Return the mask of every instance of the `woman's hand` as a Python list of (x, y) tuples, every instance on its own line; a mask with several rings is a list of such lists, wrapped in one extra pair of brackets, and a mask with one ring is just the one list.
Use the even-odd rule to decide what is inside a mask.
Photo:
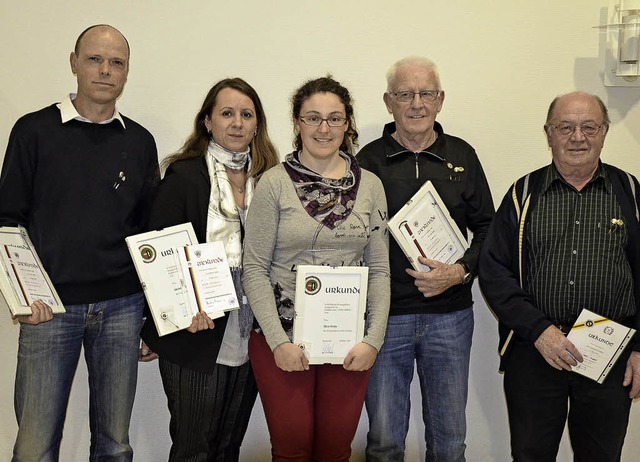
[(32, 315), (20, 315), (12, 316), (12, 319), (17, 320), (21, 323), (35, 325), (46, 322), (50, 321), (53, 317), (53, 313), (51, 307), (47, 304), (40, 300), (35, 300), (30, 306), (32, 311)]
[(360, 342), (351, 349), (345, 358), (343, 364), (344, 369), (350, 371), (365, 371), (370, 369), (375, 362), (378, 352), (374, 347), (364, 342)]
[(277, 346), (273, 351), (275, 361), (277, 366), (284, 371), (288, 372), (297, 371), (304, 371), (309, 369), (308, 360), (303, 350), (298, 346), (292, 343), (284, 343)]
[(210, 329), (214, 329), (214, 323), (205, 312), (198, 312), (192, 319), (192, 323), (186, 330), (193, 333), (203, 330)]

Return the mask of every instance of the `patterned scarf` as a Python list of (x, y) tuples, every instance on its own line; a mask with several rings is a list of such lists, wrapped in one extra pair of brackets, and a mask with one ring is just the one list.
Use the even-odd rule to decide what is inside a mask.
[[(207, 223), (207, 242), (222, 241), (224, 246), (231, 272), (234, 285), (240, 306), (239, 315), (240, 334), (242, 338), (246, 338), (250, 333), (253, 321), (253, 315), (247, 303), (241, 283), (242, 271), (242, 224), (233, 195), (232, 185), (226, 173), (225, 166), (234, 169), (244, 169), (249, 170), (251, 166), (251, 159), (248, 148), (246, 152), (241, 153), (229, 151), (211, 140), (208, 150), (206, 159), (211, 185)], [(245, 192), (245, 206), (248, 207), (252, 198), (254, 186), (254, 179), (248, 177)]]
[(215, 157), (218, 162), (231, 169), (236, 170), (244, 169), (248, 161), (249, 165), (246, 170), (247, 172), (251, 166), (250, 147), (249, 147), (244, 151), (240, 152), (230, 151), (218, 144), (211, 138), (208, 148), (208, 153)]
[(299, 160), (299, 153), (292, 153), (286, 156), (284, 166), (292, 181), (298, 197), (303, 207), (312, 218), (332, 230), (347, 219), (353, 208), (360, 182), (361, 171), (355, 157), (339, 151), (339, 155), (346, 161), (347, 167), (346, 175), (339, 179), (325, 178), (304, 166)]

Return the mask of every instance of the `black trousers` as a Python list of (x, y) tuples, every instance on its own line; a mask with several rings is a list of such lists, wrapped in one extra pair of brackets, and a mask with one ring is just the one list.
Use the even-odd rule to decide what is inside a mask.
[(213, 372), (208, 373), (190, 370), (160, 358), (159, 367), (171, 417), (170, 422), (170, 431), (172, 445), (169, 457), (169, 462), (202, 462), (206, 461), (227, 462), (238, 462), (240, 447), (246, 431), (257, 394), (257, 389), (250, 362), (238, 367), (230, 367), (217, 364)]
[(628, 395), (630, 388), (622, 386), (627, 359), (630, 353), (629, 349), (623, 353), (603, 384), (598, 383), (573, 372), (557, 370), (549, 366), (531, 342), (516, 341), (505, 366), (504, 384), (511, 434), (511, 446), (513, 459), (518, 462), (555, 462), (564, 427), (567, 422), (575, 462), (619, 462), (629, 419), (631, 400)]

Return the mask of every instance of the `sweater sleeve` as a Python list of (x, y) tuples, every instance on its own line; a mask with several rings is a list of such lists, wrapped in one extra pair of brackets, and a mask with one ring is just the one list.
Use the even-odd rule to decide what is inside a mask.
[(281, 324), (277, 310), (273, 289), (270, 280), (271, 263), (277, 238), (280, 213), (279, 187), (269, 174), (265, 174), (258, 183), (247, 215), (245, 233), (243, 264), (243, 287), (254, 315), (259, 324), (268, 344), (272, 350), (280, 344), (287, 343), (289, 339)]
[(489, 306), (503, 325), (512, 330), (521, 338), (534, 342), (544, 330), (552, 324), (542, 311), (537, 309), (528, 293), (521, 287), (520, 278), (520, 257), (518, 253), (518, 238), (517, 219), (510, 190), (505, 196), (490, 227), (480, 255), (479, 276), (479, 281), (482, 291)]
[(365, 248), (364, 255), (365, 262), (369, 269), (367, 301), (367, 327), (363, 341), (371, 345), (379, 351), (383, 344), (390, 304), (390, 280), (387, 220), (387, 206), (385, 194), (381, 181), (372, 174), (374, 181), (372, 192), (372, 207), (370, 217), (370, 236), (369, 241)]
[(473, 180), (469, 182), (468, 186), (464, 192), (464, 199), (466, 210), (466, 215), (467, 227), (473, 232), (473, 237), (469, 247), (461, 260), (467, 265), (473, 275), (477, 274), (477, 269), (480, 252), (494, 215), (494, 206), (489, 186), (486, 177), (476, 153), (473, 151), (473, 161), (470, 162), (471, 170), (469, 174)]
[(154, 230), (163, 228), (186, 222), (188, 219), (186, 215), (185, 206), (187, 200), (185, 187), (190, 179), (182, 176), (175, 170), (173, 165), (170, 165), (167, 170), (156, 192), (155, 198), (152, 203), (149, 221), (149, 229)]
[(160, 179), (157, 149), (155, 141), (150, 134), (145, 151), (146, 161), (144, 183), (137, 209), (139, 219), (142, 230), (150, 230), (148, 224), (150, 217), (150, 212)]
[(37, 151), (31, 140), (35, 140), (35, 136), (29, 137), (25, 135), (25, 122), (20, 120), (15, 125), (10, 135), (0, 178), (0, 226), (14, 226), (19, 225), (28, 227), (30, 210), (32, 205), (33, 189), (37, 166)]

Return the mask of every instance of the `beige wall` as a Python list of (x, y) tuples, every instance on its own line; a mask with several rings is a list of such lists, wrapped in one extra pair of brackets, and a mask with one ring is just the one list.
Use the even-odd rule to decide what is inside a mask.
[[(390, 119), (382, 102), (385, 69), (396, 59), (413, 53), (429, 56), (439, 64), (446, 98), (439, 120), (447, 131), (468, 140), (478, 151), (497, 203), (515, 178), (550, 161), (542, 130), (547, 105), (556, 94), (578, 89), (599, 94), (609, 106), (613, 123), (604, 150), (603, 159), (640, 176), (638, 150), (640, 117), (639, 88), (605, 88), (602, 82), (605, 34), (592, 28), (605, 20), (608, 0), (583, 0), (407, 1), (291, 0), (277, 1), (133, 0), (44, 2), (40, 0), (1, 0), (0, 11), (0, 152), (4, 152), (11, 127), (18, 117), (59, 100), (75, 88), (67, 57), (79, 32), (93, 23), (112, 23), (128, 37), (132, 47), (131, 70), (126, 90), (118, 105), (123, 113), (146, 126), (155, 136), (162, 157), (178, 148), (190, 130), (192, 119), (211, 83), (228, 76), (241, 76), (257, 88), (265, 106), (272, 136), (282, 155), (291, 149), (291, 128), (288, 100), (291, 93), (304, 79), (330, 73), (353, 91), (362, 145), (379, 136), (382, 125)], [(468, 413), (468, 461), (503, 461), (508, 459), (508, 431), (501, 376), (497, 374), (496, 323), (475, 287), (476, 327), (473, 346)], [(169, 445), (167, 412), (156, 364), (142, 364), (131, 432), (138, 462), (166, 460)], [(0, 315), (0, 460), (9, 460), (16, 426), (11, 405), (18, 330), (5, 313)], [(60, 460), (79, 461), (88, 459), (88, 430), (86, 368), (81, 364), (74, 384)], [(261, 407), (255, 408), (242, 460), (255, 461), (268, 460), (269, 443)], [(425, 457), (420, 412), (413, 412), (406, 460), (417, 461)], [(634, 461), (640, 451), (640, 408), (634, 404), (623, 460)], [(367, 423), (364, 414), (354, 445), (354, 461), (362, 461)], [(559, 460), (571, 459), (565, 438)], [(413, 386), (414, 409), (419, 409), (420, 392)]]

